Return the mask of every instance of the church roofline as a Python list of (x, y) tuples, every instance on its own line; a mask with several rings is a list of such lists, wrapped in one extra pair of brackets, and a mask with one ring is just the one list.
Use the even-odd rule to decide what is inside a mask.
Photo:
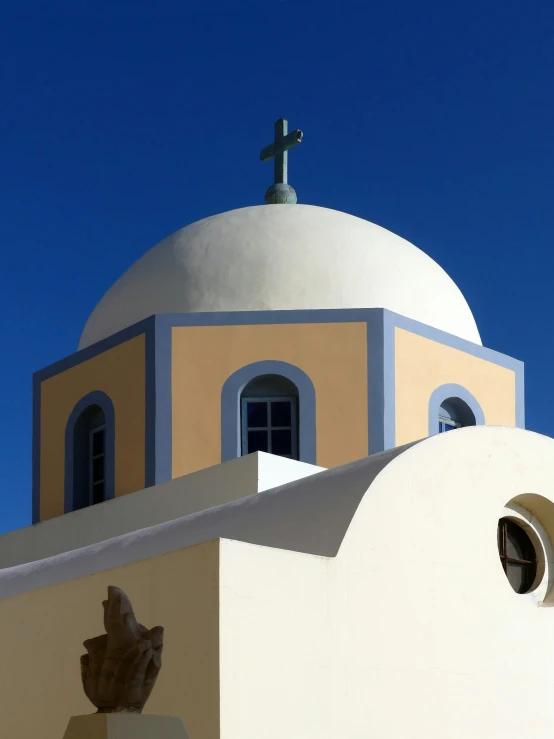
[(368, 455), (393, 447), (395, 443), (394, 342), (394, 330), (398, 327), (505, 368), (515, 372), (516, 392), (516, 427), (524, 428), (525, 422), (524, 399), (524, 365), (521, 361), (382, 308), (365, 308), (361, 309), (319, 309), (313, 310), (253, 311), (175, 314), (159, 314), (145, 319), (75, 353), (35, 373), (33, 379), (33, 523), (39, 522), (40, 458), (40, 406), (41, 382), (144, 333), (146, 344), (146, 376), (145, 475), (146, 487), (160, 483), (172, 478), (171, 433), (171, 329), (175, 327), (198, 326), (255, 325), (344, 322), (367, 323), (367, 343), (372, 349), (368, 358), (368, 375), (367, 379), (369, 432)]
[[(185, 516), (44, 559), (0, 570), (0, 599), (103, 571), (217, 539), (231, 539), (257, 545), (328, 557), (335, 557), (361, 500), (379, 473), (394, 459), (419, 442), (414, 442), (345, 465), (321, 472), (263, 492)], [(100, 504), (110, 506), (118, 500)], [(156, 496), (156, 491), (150, 490), (151, 495)]]

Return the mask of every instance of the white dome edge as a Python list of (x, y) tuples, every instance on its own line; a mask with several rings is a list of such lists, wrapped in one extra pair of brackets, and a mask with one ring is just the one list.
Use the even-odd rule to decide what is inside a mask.
[(146, 252), (110, 287), (91, 314), (82, 333), (79, 349), (89, 346), (156, 313), (194, 313), (383, 308), (476, 344), (482, 344), (476, 323), (462, 292), (441, 266), (411, 243), (378, 225), (340, 211), (308, 205), (261, 205), (242, 208), (208, 217), (179, 229)]

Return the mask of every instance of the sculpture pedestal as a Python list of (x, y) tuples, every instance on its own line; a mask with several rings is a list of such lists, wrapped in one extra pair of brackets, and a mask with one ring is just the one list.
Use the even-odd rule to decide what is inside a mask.
[(109, 714), (96, 714), (71, 717), (63, 739), (189, 739), (181, 718), (176, 717), (142, 714), (122, 713), (113, 713)]

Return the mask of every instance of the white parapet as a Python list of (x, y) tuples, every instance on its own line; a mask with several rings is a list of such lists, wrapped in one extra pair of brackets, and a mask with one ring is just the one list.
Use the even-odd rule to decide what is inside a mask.
[(324, 470), (324, 468), (294, 460), (259, 452), (217, 465), (80, 510), (76, 511), (0, 536), (0, 569), (44, 559), (205, 510), (298, 480)]

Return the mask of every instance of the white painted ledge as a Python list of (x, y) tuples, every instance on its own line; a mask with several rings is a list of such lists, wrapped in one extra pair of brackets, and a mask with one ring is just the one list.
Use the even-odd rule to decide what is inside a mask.
[(94, 506), (67, 514), (0, 536), (0, 569), (43, 559), (195, 513), (202, 511), (301, 479), (324, 470), (324, 468), (264, 453), (255, 453), (116, 498)]

